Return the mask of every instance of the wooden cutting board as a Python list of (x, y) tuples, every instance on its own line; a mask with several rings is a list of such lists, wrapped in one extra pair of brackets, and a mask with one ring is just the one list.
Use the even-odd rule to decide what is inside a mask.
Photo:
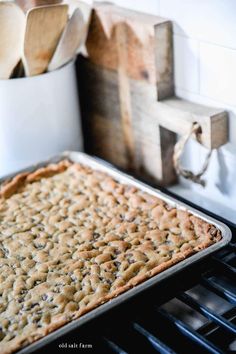
[(92, 16), (86, 46), (89, 57), (80, 57), (78, 64), (78, 77), (83, 126), (85, 138), (85, 151), (103, 158), (122, 168), (146, 179), (154, 181), (160, 185), (169, 185), (175, 183), (177, 178), (173, 164), (173, 152), (176, 139), (176, 133), (181, 134), (188, 132), (194, 120), (200, 123), (202, 129), (201, 142), (210, 149), (220, 146), (227, 141), (227, 117), (225, 112), (194, 104), (174, 97), (173, 62), (172, 25), (170, 21), (159, 17), (136, 12), (118, 7), (110, 4), (96, 4)]
[[(81, 87), (81, 101), (85, 135), (89, 137), (86, 141), (86, 148), (88, 152), (95, 154), (110, 161), (120, 167), (156, 178), (160, 156), (158, 156), (156, 147), (160, 142), (158, 135), (158, 129), (154, 132), (152, 122), (150, 127), (146, 121), (144, 128), (144, 122), (136, 112), (139, 108), (136, 103), (135, 92), (140, 91), (146, 92), (143, 98), (143, 108), (146, 104), (145, 99), (147, 95), (163, 98), (173, 93), (172, 50), (171, 33), (171, 22), (158, 17), (135, 12), (111, 5), (97, 5), (93, 12), (87, 42), (87, 48), (89, 59), (81, 58), (79, 64), (79, 83)], [(163, 157), (164, 161), (173, 151), (165, 150)], [(172, 168), (172, 177), (170, 173), (170, 182), (176, 177)], [(173, 141), (173, 136), (167, 134), (166, 138)], [(156, 66), (156, 61), (161, 61), (160, 65)], [(145, 139), (141, 136), (144, 131)]]

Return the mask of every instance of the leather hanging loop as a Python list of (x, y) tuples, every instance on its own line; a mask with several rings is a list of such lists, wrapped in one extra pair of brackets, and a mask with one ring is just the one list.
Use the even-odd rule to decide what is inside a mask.
[(204, 163), (201, 169), (198, 173), (194, 173), (191, 171), (185, 168), (181, 165), (181, 157), (184, 151), (185, 146), (188, 141), (192, 135), (196, 136), (197, 140), (199, 140), (199, 136), (201, 133), (201, 128), (199, 124), (194, 122), (189, 132), (185, 135), (175, 144), (173, 157), (173, 161), (175, 169), (177, 174), (193, 182), (202, 185), (204, 188), (206, 184), (206, 181), (200, 177), (207, 171), (212, 153), (212, 150), (209, 151), (207, 155)]

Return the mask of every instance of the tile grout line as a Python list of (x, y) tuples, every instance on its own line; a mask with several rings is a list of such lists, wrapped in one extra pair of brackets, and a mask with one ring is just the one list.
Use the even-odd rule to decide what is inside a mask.
[[(193, 91), (188, 90), (180, 86), (175, 86), (177, 90), (180, 90), (185, 92), (183, 93), (188, 93), (190, 94), (199, 96), (199, 98), (209, 99), (209, 100), (214, 102), (207, 104), (208, 103), (204, 103), (194, 102), (198, 104), (209, 105), (219, 104), (221, 107), (218, 107), (224, 109), (228, 111), (231, 110), (235, 111), (236, 109), (236, 104), (235, 106), (224, 101), (217, 100), (217, 99), (210, 96), (204, 95), (200, 93), (197, 93)], [(191, 100), (189, 99), (185, 98), (187, 99), (185, 100)], [(226, 108), (222, 106), (224, 106), (225, 104)]]
[[(173, 34), (184, 38), (195, 40), (201, 42), (201, 43), (210, 45), (225, 49), (227, 49), (231, 51), (236, 52), (236, 46), (235, 48), (233, 47), (229, 47), (219, 44), (218, 44), (215, 42), (206, 41), (206, 40), (194, 37), (189, 36), (175, 31), (176, 30), (173, 30)], [(171, 20), (173, 24), (176, 21), (174, 21), (170, 19), (170, 22)]]

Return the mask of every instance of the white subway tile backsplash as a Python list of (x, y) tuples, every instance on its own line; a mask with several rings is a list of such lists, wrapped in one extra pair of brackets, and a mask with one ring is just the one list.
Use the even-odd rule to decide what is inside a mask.
[(236, 0), (160, 0), (160, 15), (172, 19), (174, 22), (174, 29), (175, 33), (185, 35), (193, 38), (227, 47), (236, 48), (236, 23), (235, 19), (236, 9)]
[(204, 95), (227, 104), (236, 106), (236, 92), (235, 88), (236, 84), (236, 50), (227, 49), (222, 47), (217, 46), (204, 43), (200, 43), (200, 94)]
[[(236, 217), (235, 213), (236, 207), (236, 186), (234, 182), (236, 178), (236, 169), (232, 168), (236, 163), (236, 156), (234, 155), (225, 154), (223, 147), (218, 150), (213, 152), (207, 172), (203, 175), (203, 179), (207, 182), (205, 188), (199, 185), (184, 181), (180, 178), (180, 185), (186, 193), (186, 197), (181, 191), (181, 196), (204, 207), (225, 217), (232, 221), (236, 222)], [(195, 173), (200, 171), (206, 158), (207, 150), (203, 148), (200, 144), (195, 143), (194, 150), (186, 152), (191, 154), (191, 159), (194, 160), (194, 166), (185, 159), (184, 160), (183, 165)], [(176, 186), (171, 188), (172, 191), (177, 191), (177, 195), (180, 187)]]
[(199, 93), (199, 45), (198, 41), (186, 38), (178, 35), (174, 35), (174, 70), (175, 86), (195, 93)]
[[(236, 169), (232, 168), (235, 164), (235, 156), (225, 154), (222, 148), (213, 152), (209, 167), (205, 175), (207, 182), (206, 187), (203, 191), (200, 186), (195, 185), (193, 189), (200, 192), (204, 192), (205, 195), (223, 204), (230, 206), (230, 208), (236, 209), (236, 186), (234, 182), (236, 178)], [(204, 152), (201, 156), (201, 162), (202, 164), (205, 158)], [(236, 216), (235, 219), (236, 222)]]

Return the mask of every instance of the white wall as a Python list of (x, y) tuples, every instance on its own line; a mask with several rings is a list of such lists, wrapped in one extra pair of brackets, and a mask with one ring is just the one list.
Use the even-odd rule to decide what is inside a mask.
[[(177, 95), (198, 103), (223, 108), (229, 111), (230, 119), (230, 130), (229, 143), (214, 153), (211, 160), (209, 170), (206, 175), (208, 184), (205, 189), (199, 186), (194, 186), (187, 184), (188, 188), (192, 188), (197, 192), (224, 205), (225, 209), (230, 208), (236, 211), (236, 0), (123, 0), (112, 0), (118, 5), (164, 17), (173, 20), (174, 26), (174, 54), (175, 86)], [(200, 167), (206, 153), (204, 148), (193, 142), (189, 145), (191, 156), (186, 156), (186, 162), (196, 170)], [(187, 183), (181, 182), (184, 187)]]

